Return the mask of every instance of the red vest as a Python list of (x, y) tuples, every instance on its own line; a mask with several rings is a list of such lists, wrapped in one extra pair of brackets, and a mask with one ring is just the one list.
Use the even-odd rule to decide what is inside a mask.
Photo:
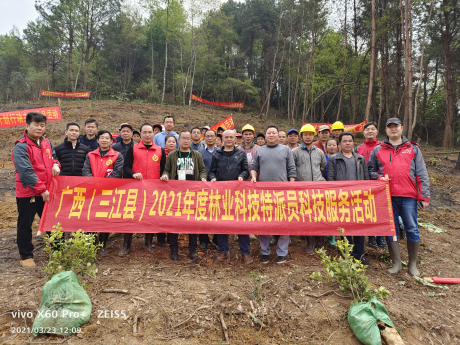
[(91, 169), (93, 177), (108, 177), (113, 171), (115, 163), (118, 157), (119, 153), (111, 148), (102, 158), (99, 149), (92, 151), (88, 154), (90, 161)]
[(132, 170), (136, 173), (141, 173), (144, 179), (160, 179), (160, 164), (162, 156), (162, 148), (154, 143), (147, 151), (147, 149), (142, 141), (133, 146), (133, 163)]

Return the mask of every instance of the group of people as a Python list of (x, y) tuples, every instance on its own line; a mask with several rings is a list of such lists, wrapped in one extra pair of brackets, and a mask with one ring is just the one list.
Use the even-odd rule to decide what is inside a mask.
[[(18, 211), (17, 243), (23, 267), (34, 267), (31, 225), (36, 213), (41, 217), (45, 201), (49, 200), (49, 188), (52, 177), (57, 175), (114, 178), (205, 181), (285, 181), (316, 181), (389, 180), (396, 229), (401, 218), (406, 232), (409, 257), (409, 273), (418, 275), (416, 264), (420, 240), (417, 224), (417, 207), (427, 207), (429, 202), (429, 181), (427, 172), (418, 144), (409, 142), (402, 134), (403, 126), (398, 118), (387, 119), (385, 131), (387, 136), (383, 142), (377, 141), (378, 125), (371, 121), (364, 126), (365, 143), (355, 148), (355, 134), (346, 132), (342, 122), (320, 126), (317, 133), (314, 125), (306, 124), (300, 129), (280, 130), (274, 125), (269, 125), (263, 133), (256, 134), (254, 127), (248, 123), (239, 131), (220, 128), (215, 131), (206, 126), (183, 129), (178, 133), (174, 132), (175, 120), (173, 116), (165, 115), (162, 125), (145, 123), (139, 127), (139, 142), (134, 141), (135, 129), (128, 123), (121, 123), (119, 140), (115, 144), (111, 131), (99, 129), (96, 119), (87, 119), (84, 124), (85, 134), (81, 135), (78, 122), (66, 123), (64, 142), (54, 148), (45, 137), (46, 117), (39, 113), (29, 113), (26, 117), (26, 128), (22, 137), (16, 143), (13, 153), (13, 160), (16, 171), (16, 192)], [(269, 235), (260, 235), (261, 263), (268, 263), (270, 259), (270, 244), (276, 244), (277, 263), (284, 263), (288, 254), (290, 235), (274, 236), (271, 241)], [(369, 245), (388, 246), (393, 265), (389, 272), (394, 274), (402, 270), (398, 238), (370, 237)], [(178, 234), (157, 233), (158, 246), (165, 247), (169, 244), (171, 260), (178, 261)], [(198, 239), (202, 250), (211, 242), (208, 234), (189, 234), (189, 257), (194, 261), (197, 257)], [(352, 255), (366, 265), (364, 236), (352, 236), (347, 239), (354, 244)], [(217, 234), (212, 239), (219, 249), (218, 260), (226, 260), (229, 250), (229, 235)], [(250, 235), (238, 235), (238, 242), (243, 259), (247, 265), (253, 262), (250, 252)], [(324, 236), (308, 236), (307, 253), (313, 253), (315, 248), (324, 246)], [(125, 234), (122, 248), (118, 255), (125, 256), (131, 252), (132, 234)], [(107, 255), (108, 233), (99, 233), (100, 254)], [(145, 233), (144, 249), (153, 254), (153, 233)], [(334, 237), (329, 237), (329, 244), (335, 245)]]

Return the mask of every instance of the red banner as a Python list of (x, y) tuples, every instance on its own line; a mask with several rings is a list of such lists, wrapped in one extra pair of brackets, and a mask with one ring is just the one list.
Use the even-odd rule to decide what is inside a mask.
[(284, 182), (206, 182), (145, 180), (58, 176), (53, 179), (50, 190), (50, 201), (46, 204), (40, 224), (39, 231), (51, 231), (53, 226), (60, 222), (64, 231), (76, 231), (81, 229), (87, 232), (130, 232), (153, 233), (160, 232), (183, 233), (264, 234), (316, 235), (339, 235), (338, 228), (343, 227), (346, 235), (379, 235), (395, 236), (395, 230), (388, 181)]
[(230, 116), (218, 123), (212, 126), (211, 129), (215, 131), (220, 127), (224, 128), (225, 130), (234, 128), (234, 124), (233, 119), (231, 114)]
[(40, 92), (40, 96), (53, 97), (61, 97), (80, 98), (89, 98), (90, 94), (90, 91), (80, 92), (60, 92), (45, 90), (41, 90)]
[(193, 94), (191, 94), (190, 97), (190, 99), (198, 102), (206, 104), (211, 105), (222, 107), (233, 108), (244, 108), (244, 102), (213, 102), (205, 100)]
[[(354, 133), (359, 132), (363, 132), (364, 128), (364, 126), (367, 122), (367, 120), (366, 120), (361, 123), (352, 125), (344, 125), (345, 130), (343, 131), (348, 132)], [(318, 131), (318, 128), (323, 125), (327, 125), (330, 127), (333, 125), (330, 123), (311, 123), (312, 126), (314, 126), (316, 131)], [(307, 124), (308, 123), (303, 123), (303, 125)]]
[(46, 108), (39, 108), (35, 109), (19, 110), (11, 112), (0, 113), (0, 128), (5, 128), (10, 127), (21, 126), (26, 125), (26, 117), (27, 113), (32, 112), (37, 112), (42, 114), (46, 116), (48, 121), (53, 121), (62, 120), (61, 114), (60, 107), (50, 107)]

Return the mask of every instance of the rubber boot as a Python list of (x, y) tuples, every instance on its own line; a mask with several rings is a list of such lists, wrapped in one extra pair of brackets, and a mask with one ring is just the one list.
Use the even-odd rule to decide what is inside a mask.
[(393, 266), (389, 269), (388, 270), (389, 273), (393, 275), (399, 273), (401, 270), (401, 262), (400, 253), (399, 242), (388, 242), (388, 247), (390, 255), (390, 259), (391, 258), (393, 262)]
[(368, 245), (372, 247), (376, 247), (377, 245), (376, 236), (369, 236), (368, 239), (369, 239), (368, 241)]
[(418, 255), (420, 243), (414, 242), (407, 240), (407, 245), (409, 258), (408, 267), (409, 274), (413, 276), (419, 276), (419, 272), (416, 266)]
[(132, 236), (134, 235), (130, 233), (131, 234), (125, 234), (124, 237), (124, 242), (122, 250), (117, 254), (120, 256), (125, 256), (129, 254), (131, 250)]
[(305, 251), (310, 254), (314, 254), (315, 242), (315, 236), (307, 236), (308, 244), (307, 249), (306, 247)]
[(327, 238), (330, 245), (336, 247), (335, 236), (328, 236)]
[(103, 245), (101, 249), (100, 247), (100, 254), (103, 255), (107, 255), (109, 254), (107, 250), (106, 249), (106, 244), (108, 240), (110, 233), (99, 233), (99, 243)]
[(144, 247), (147, 252), (152, 254), (155, 252), (153, 246), (152, 247), (152, 242), (154, 234), (152, 233), (146, 233), (145, 236), (145, 242)]

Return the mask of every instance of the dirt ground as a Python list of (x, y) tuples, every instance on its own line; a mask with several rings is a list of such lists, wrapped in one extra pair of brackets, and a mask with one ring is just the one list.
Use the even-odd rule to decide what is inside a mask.
[[(143, 248), (143, 234), (134, 236), (132, 253), (125, 257), (116, 256), (124, 241), (121, 235), (111, 236), (107, 246), (110, 256), (98, 258), (98, 278), (86, 278), (92, 286), (87, 292), (93, 304), (93, 313), (88, 324), (83, 325), (80, 333), (63, 340), (70, 344), (217, 344), (226, 342), (219, 315), (222, 311), (231, 344), (359, 344), (346, 321), (351, 299), (340, 291), (334, 282), (319, 282), (310, 278), (311, 272), (324, 270), (317, 255), (308, 256), (305, 252), (306, 242), (295, 237), (286, 264), (277, 265), (273, 246), (270, 264), (259, 265), (260, 251), (258, 240), (251, 240), (251, 253), (255, 260), (250, 266), (241, 262), (237, 241), (231, 239), (229, 260), (216, 262), (217, 248), (211, 245), (196, 262), (189, 261), (186, 237), (181, 235), (180, 260), (174, 264), (169, 258), (169, 249), (157, 247), (155, 254), (147, 254)], [(34, 235), (36, 270), (21, 269), (16, 242), (16, 212), (14, 177), (11, 155), (14, 142), (23, 132), (22, 128), (0, 129), (0, 203), (2, 211), (0, 215), (0, 344), (9, 344), (62, 342), (62, 336), (44, 335), (34, 338), (21, 328), (32, 326), (33, 318), (13, 318), (11, 311), (32, 312), (35, 316), (40, 303), (42, 289), (47, 280), (43, 272), (47, 259), (41, 238)], [(406, 344), (460, 344), (459, 285), (429, 287), (419, 283), (407, 273), (406, 267), (397, 276), (391, 276), (385, 271), (390, 267), (385, 250), (366, 247), (368, 260), (372, 265), (365, 272), (374, 287), (383, 286), (392, 293), (383, 302)], [(460, 277), (460, 256), (458, 239), (460, 207), (460, 176), (452, 173), (458, 154), (443, 154), (441, 149), (422, 145), (431, 180), (431, 202), (428, 209), (419, 212), (420, 222), (430, 223), (443, 230), (437, 232), (421, 227), (421, 243), (419, 268), (422, 277)], [(83, 122), (86, 117), (95, 117), (102, 127), (116, 132), (120, 123), (160, 122), (165, 113), (176, 115), (176, 128), (190, 127), (196, 124), (213, 124), (228, 116), (231, 111), (197, 107), (187, 108), (137, 103), (83, 101), (66, 101), (62, 103), (63, 120), (47, 124), (47, 136), (54, 145), (62, 142), (64, 122), (70, 121)], [(251, 311), (250, 296), (256, 283), (250, 280), (251, 274), (261, 275), (261, 304), (253, 302), (254, 314), (266, 327), (261, 326), (247, 315)], [(259, 120), (254, 113), (234, 112), (234, 121), (238, 128), (249, 122), (261, 131), (268, 122)], [(0, 112), (57, 105), (55, 100), (31, 104), (11, 104), (0, 108)], [(104, 310), (123, 311), (127, 317), (101, 317)], [(127, 289), (129, 294), (101, 292), (106, 288)], [(407, 250), (404, 239), (401, 243), (403, 261), (407, 263)], [(288, 129), (287, 122), (270, 119), (282, 128)], [(325, 249), (334, 257), (338, 251), (328, 244)], [(133, 333), (133, 323), (137, 317), (138, 330)], [(37, 218), (33, 229), (39, 227)]]

